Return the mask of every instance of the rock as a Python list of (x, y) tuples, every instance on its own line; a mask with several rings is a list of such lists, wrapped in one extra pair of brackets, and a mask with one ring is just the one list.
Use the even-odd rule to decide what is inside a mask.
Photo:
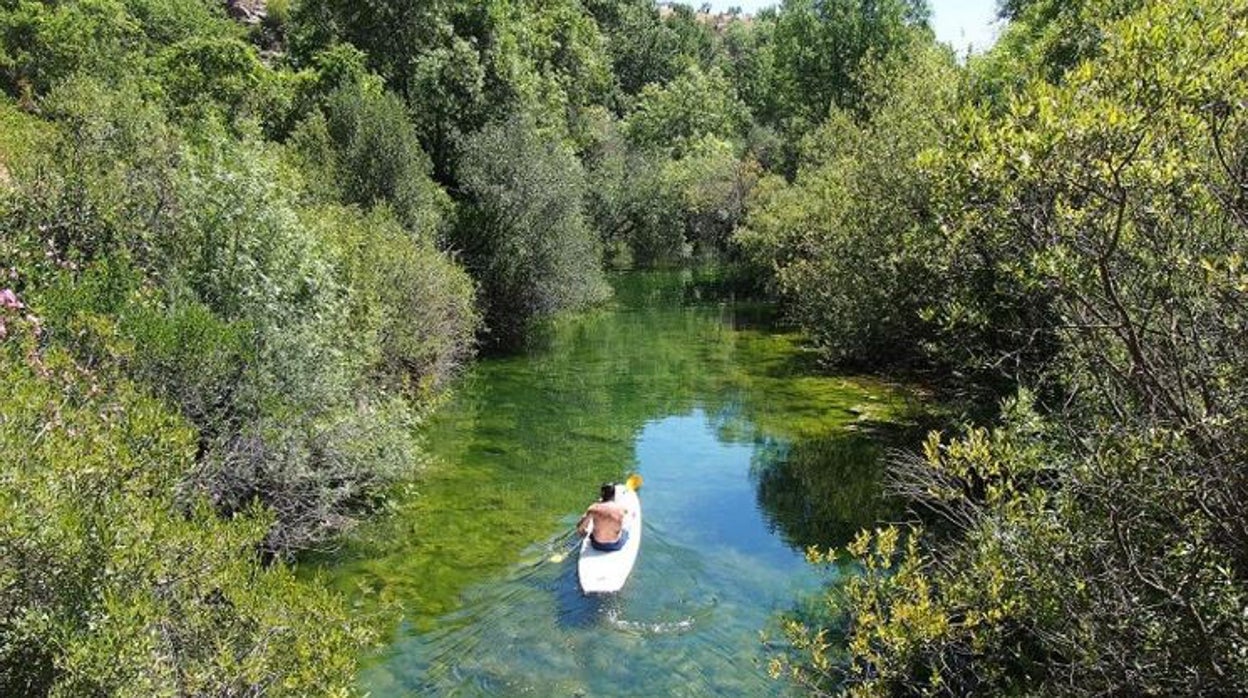
[(10, 172), (7, 168), (2, 160), (0, 160), (0, 189), (5, 189), (12, 188), (14, 183), (13, 178)]
[(262, 23), (267, 16), (267, 0), (226, 0), (226, 9), (230, 17), (245, 24), (253, 25)]

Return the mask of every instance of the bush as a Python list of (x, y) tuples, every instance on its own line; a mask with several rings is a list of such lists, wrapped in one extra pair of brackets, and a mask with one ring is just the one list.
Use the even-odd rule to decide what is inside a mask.
[(710, 136), (706, 136), (687, 144), (684, 158), (666, 163), (663, 172), (663, 189), (679, 194), (681, 207), (680, 223), (689, 244), (707, 254), (712, 255), (728, 249), (730, 237), (745, 217), (747, 198), (760, 177), (760, 168), (754, 160), (740, 158), (731, 143)]
[[(1066, 446), (1053, 447), (1053, 429), (1015, 415), (997, 430), (972, 430), (946, 443), (933, 434), (924, 457), (899, 464), (898, 483), (959, 536), (935, 551), (923, 548), (924, 532), (891, 528), (864, 534), (846, 551), (867, 570), (825, 596), (824, 618), (814, 623), (791, 622), (787, 629), (799, 655), (775, 662), (773, 672), (786, 673), (820, 692), (840, 688), (854, 695), (881, 696), (939, 691), (954, 695), (1036, 692), (1048, 695), (1086, 695), (1089, 691), (1141, 695), (1240, 694), (1248, 687), (1248, 666), (1239, 650), (1248, 642), (1248, 624), (1242, 616), (1244, 586), (1236, 578), (1234, 552), (1217, 543), (1219, 522), (1200, 510), (1193, 479), (1200, 461), (1180, 434), (1158, 432), (1145, 441), (1129, 436), (1102, 440), (1090, 454), (1072, 456)], [(844, 643), (850, 652), (838, 656), (831, 648)]]
[[(184, 66), (169, 63), (157, 57), (161, 52), (179, 42), (222, 45), (241, 35), (240, 28), (205, 3), (170, 0), (85, 0), (59, 3), (11, 2), (0, 8), (0, 83), (10, 94), (29, 101), (44, 96), (61, 81), (75, 74), (86, 74), (111, 84), (133, 81), (145, 82), (150, 86), (164, 67), (183, 72)], [(214, 70), (213, 65), (201, 64), (205, 69)]]
[(441, 391), (473, 356), (475, 336), (480, 320), (475, 304), (475, 285), (466, 272), (427, 240), (414, 236), (399, 226), (386, 209), (377, 209), (362, 219), (354, 209), (330, 208), (313, 209), (305, 217), (312, 228), (333, 247), (340, 275), (350, 290), (351, 335), (360, 338), (356, 351), (370, 353), (370, 371), (386, 386), (426, 398)]
[(670, 158), (660, 152), (633, 147), (613, 128), (587, 154), (587, 208), (594, 226), (616, 265), (625, 266), (632, 264), (649, 265), (682, 259), (687, 253), (684, 227), (681, 218), (681, 192), (669, 189), (663, 175)]
[(430, 178), (431, 164), (420, 145), (402, 102), (390, 93), (372, 93), (356, 87), (342, 89), (330, 96), (326, 109), (327, 130), (335, 146), (337, 171), (345, 202), (358, 204), (366, 208), (383, 202), (388, 203), (402, 223), (414, 233), (430, 237), (436, 233), (450, 205), (446, 195)]
[(128, 14), (123, 3), (116, 0), (95, 0), (91, 2), (59, 3), (6, 3), (0, 10), (0, 68), (6, 92), (27, 100), (44, 94), (59, 81), (78, 71), (94, 73), (102, 78), (120, 78), (142, 66), (142, 55), (126, 49), (141, 39), (140, 27)]
[(335, 538), (354, 527), (364, 515), (376, 510), (384, 501), (389, 488), (417, 471), (424, 463), (415, 433), (418, 421), (408, 401), (378, 395), (354, 405), (329, 407), (304, 415), (288, 412), (263, 416), (217, 438), (187, 479), (192, 491), (203, 494), (219, 513), (232, 517), (246, 512), (258, 501), (274, 515), (263, 541), (265, 551), (282, 555), (332, 546)]
[(222, 38), (191, 37), (168, 47), (161, 53), (159, 75), (168, 99), (174, 113), (195, 116), (203, 111), (215, 108), (220, 109), (233, 121), (256, 112), (256, 107), (253, 103), (262, 93), (260, 89), (266, 70), (259, 60), (255, 48), (237, 39)]
[(941, 141), (945, 120), (952, 114), (956, 83), (951, 62), (936, 47), (918, 52), (900, 75), (878, 70), (875, 77), (890, 92), (867, 122), (856, 122), (850, 113), (838, 110), (804, 142), (804, 165), (792, 186), (773, 176), (757, 188), (745, 226), (734, 239), (751, 263), (772, 277), (774, 287), (783, 297), (788, 314), (815, 340), (830, 363), (867, 367), (911, 362), (923, 358), (924, 343), (930, 340), (936, 328), (923, 320), (923, 310), (933, 301), (939, 233), (929, 207), (930, 184), (918, 156)]
[(186, 692), (201, 694), (344, 695), (353, 691), (354, 658), (369, 636), (324, 589), (296, 581), (289, 570), (279, 565), (261, 567), (255, 551), (270, 524), (262, 511), (250, 509), (224, 521), (199, 501), (178, 496), (179, 484), (194, 460), (194, 433), (183, 420), (127, 383), (77, 365), (62, 351), (36, 349), (37, 324), (10, 306), (0, 310), (0, 400), (6, 407), (0, 423), (0, 668), (0, 691), (8, 695), (153, 695)]
[[(1094, 55), (1049, 83), (1045, 72), (1032, 76), (1003, 113), (993, 104), (961, 112), (959, 137), (933, 157), (933, 197), (944, 235), (936, 310), (947, 343), (956, 327), (974, 339), (1003, 335), (1013, 342), (995, 360), (1019, 381), (1040, 368), (1040, 416), (1027, 396), (1006, 406), (1004, 423), (994, 430), (970, 429), (952, 441), (933, 434), (922, 458), (904, 458), (894, 465), (895, 486), (945, 531), (898, 552), (896, 531), (863, 538), (851, 552), (870, 572), (832, 595), (841, 614), (826, 628), (843, 629), (849, 653), (835, 658), (818, 626), (789, 628), (805, 656), (795, 675), (856, 694), (1239, 695), (1248, 691), (1248, 514), (1244, 462), (1248, 454), (1248, 353), (1241, 339), (1248, 324), (1248, 284), (1243, 270), (1248, 206), (1239, 194), (1248, 182), (1242, 163), (1248, 148), (1248, 111), (1242, 72), (1248, 69), (1248, 54), (1238, 37), (1248, 4), (1233, 1), (1216, 13), (1195, 1), (1145, 3), (1123, 21), (1100, 20), (1080, 33), (1103, 38)], [(1020, 336), (1051, 342), (1050, 361), (1032, 363)]]
[[(256, 498), (276, 509), (270, 544), (277, 552), (290, 552), (284, 545), (321, 542), (372, 508), (386, 486), (415, 467), (413, 436), (405, 430), (415, 417), (376, 390), (368, 374), (380, 368), (396, 386), (400, 364), (406, 379), (427, 393), (443, 383), (466, 354), (474, 322), (469, 283), (425, 241), (414, 242), (392, 226), (386, 228), (387, 262), (410, 264), (410, 269), (380, 266), (392, 275), (383, 281), (359, 275), (369, 294), (394, 300), (375, 333), (358, 334), (351, 327), (351, 267), (360, 268), (356, 250), (342, 250), (301, 221), (295, 202), (299, 194), (282, 162), (258, 142), (236, 140), (228, 130), (204, 122), (190, 143), (153, 108), (139, 105), (132, 91), (106, 93), (86, 80), (67, 83), (47, 100), (64, 133), (65, 156), (13, 193), (0, 215), (2, 266), (18, 277), (12, 282), (48, 311), (48, 338), (91, 366), (117, 365), (190, 419), (198, 430), (196, 485), (227, 515), (248, 509)], [(392, 448), (384, 452), (350, 445), (381, 434)], [(305, 509), (332, 512), (332, 516), (304, 516)], [(411, 302), (430, 304), (414, 312)]]
[(523, 341), (536, 320), (603, 300), (609, 291), (601, 272), (602, 250), (583, 217), (584, 173), (577, 158), (566, 146), (543, 137), (526, 116), (514, 116), (506, 122), (489, 125), (465, 141), (458, 174), (467, 199), (453, 240), (481, 287), (485, 321), (492, 344), (515, 346)]
[(29, 275), (39, 268), (84, 265), (100, 257), (123, 252), (140, 268), (158, 273), (166, 262), (160, 245), (176, 228), (174, 199), (175, 165), (181, 143), (180, 135), (168, 123), (161, 108), (143, 99), (138, 84), (127, 82), (109, 88), (93, 78), (77, 74), (59, 85), (43, 101), (44, 114), (52, 120), (51, 137), (36, 176), (29, 177), (15, 193), (22, 204), (14, 207), (5, 222), (15, 240), (23, 239), (28, 251), (40, 250), (22, 267)]

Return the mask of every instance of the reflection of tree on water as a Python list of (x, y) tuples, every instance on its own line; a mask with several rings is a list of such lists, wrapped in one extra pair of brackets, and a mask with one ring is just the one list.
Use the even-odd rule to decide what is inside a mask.
[(803, 440), (791, 444), (770, 438), (760, 443), (751, 466), (751, 474), (757, 485), (757, 499), (773, 531), (777, 531), (790, 546), (800, 550), (812, 545), (823, 547), (845, 545), (859, 529), (871, 526), (888, 517), (894, 510), (892, 503), (883, 496), (881, 447), (877, 439), (860, 432), (843, 431), (823, 437)]
[(823, 547), (846, 545), (858, 530), (875, 525), (896, 512), (896, 505), (884, 495), (882, 455), (886, 444), (896, 440), (903, 425), (862, 423), (847, 426), (830, 419), (823, 434), (794, 440), (766, 433), (755, 424), (755, 416), (750, 413), (747, 394), (739, 394), (735, 400), (728, 400), (709, 416), (718, 436), (726, 442), (753, 442), (754, 452), (751, 463), (751, 476), (756, 486), (756, 498), (772, 532), (778, 533), (790, 547), (801, 551), (812, 545)]

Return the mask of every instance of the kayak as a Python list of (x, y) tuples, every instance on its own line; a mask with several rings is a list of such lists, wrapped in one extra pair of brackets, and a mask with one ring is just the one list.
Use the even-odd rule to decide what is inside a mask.
[(629, 510), (624, 522), (624, 530), (628, 531), (628, 538), (621, 550), (608, 552), (596, 550), (590, 543), (591, 529), (581, 542), (578, 563), (578, 575), (582, 590), (586, 593), (610, 593), (619, 591), (625, 583), (637, 559), (641, 543), (642, 525), (640, 500), (636, 492), (622, 484), (616, 486), (616, 500)]

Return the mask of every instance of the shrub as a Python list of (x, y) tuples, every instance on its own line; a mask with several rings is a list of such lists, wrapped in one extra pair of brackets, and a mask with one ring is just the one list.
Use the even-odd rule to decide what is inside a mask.
[(161, 53), (159, 75), (174, 113), (189, 113), (194, 115), (203, 110), (215, 107), (221, 109), (234, 120), (255, 111), (252, 102), (257, 99), (266, 70), (259, 60), (254, 47), (234, 38), (190, 37), (168, 47)]
[[(922, 458), (904, 458), (894, 466), (895, 484), (947, 531), (897, 556), (891, 545), (858, 544), (851, 553), (867, 566), (888, 571), (851, 582), (841, 621), (850, 653), (834, 658), (816, 626), (794, 634), (811, 655), (799, 663), (856, 694), (1237, 695), (1248, 692), (1248, 583), (1248, 482), (1242, 465), (1248, 452), (1248, 353), (1241, 339), (1248, 324), (1248, 292), (1241, 250), (1247, 245), (1244, 190), (1248, 127), (1243, 75), (1248, 55), (1238, 37), (1248, 5), (1236, 0), (1211, 13), (1205, 2), (1147, 2), (1121, 21), (1102, 19), (1079, 33), (1103, 38), (1092, 59), (1079, 63), (1053, 84), (1041, 72), (1000, 112), (994, 104), (961, 112), (959, 137), (935, 158), (933, 198), (944, 235), (936, 310), (943, 311), (942, 343), (950, 326), (975, 339), (1005, 336), (1007, 343), (976, 342), (998, 361), (1018, 381), (1036, 369), (1019, 337), (1051, 341), (1050, 361), (1039, 362), (1042, 416), (1026, 408), (1029, 398), (1005, 407), (1005, 422), (994, 430), (972, 429), (950, 441), (933, 434)], [(1095, 4), (1109, 16), (1121, 3)]]
[(587, 154), (587, 208), (593, 224), (606, 248), (613, 257), (612, 262), (624, 266), (634, 263), (648, 265), (682, 259), (687, 253), (684, 227), (681, 218), (681, 192), (668, 188), (664, 175), (669, 158), (660, 152), (633, 147), (613, 128)]
[(666, 163), (663, 172), (663, 189), (679, 194), (681, 207), (680, 224), (689, 243), (710, 255), (728, 249), (730, 237), (744, 219), (747, 199), (760, 175), (759, 165), (752, 160), (740, 158), (732, 144), (709, 135), (687, 143), (685, 157)]
[(344, 342), (359, 344), (354, 350), (370, 355), (370, 370), (387, 387), (408, 390), (422, 399), (441, 391), (471, 357), (480, 319), (475, 306), (475, 286), (467, 273), (446, 255), (437, 250), (430, 241), (412, 235), (397, 224), (387, 209), (376, 209), (364, 218), (353, 209), (326, 207), (308, 211), (307, 223), (332, 245), (339, 273), (349, 289), (352, 338), (344, 338)]
[(945, 119), (953, 110), (955, 81), (950, 60), (934, 48), (917, 53), (901, 75), (875, 74), (891, 91), (868, 122), (856, 122), (849, 113), (838, 110), (804, 142), (805, 164), (792, 186), (773, 176), (757, 188), (745, 226), (733, 237), (751, 263), (768, 273), (785, 302), (787, 314), (815, 339), (829, 362), (861, 366), (896, 364), (918, 359), (935, 329), (921, 318), (924, 308), (932, 302), (938, 234), (928, 201), (930, 186), (918, 156), (940, 140)]
[[(300, 221), (284, 165), (258, 142), (237, 140), (228, 130), (205, 121), (189, 144), (149, 106), (117, 114), (136, 100), (133, 92), (104, 93), (92, 81), (74, 81), (47, 100), (65, 135), (65, 157), (14, 193), (0, 213), (5, 268), (16, 274), (15, 289), (26, 290), (49, 312), (47, 337), (91, 366), (117, 365), (190, 419), (198, 430), (196, 485), (225, 515), (245, 511), (257, 498), (275, 509), (272, 549), (324, 540), (373, 507), (386, 487), (417, 463), (407, 426), (414, 419), (400, 405), (374, 393), (367, 372), (380, 364), (382, 336), (352, 333), (347, 274), (331, 244)], [(439, 385), (465, 353), (460, 338), (472, 331), (467, 285), (424, 240), (416, 253), (396, 258), (411, 263), (426, 283), (450, 283), (454, 291), (442, 305), (432, 302), (440, 293), (411, 279), (402, 286), (391, 277), (388, 291), (431, 304), (430, 314), (410, 313), (411, 327), (442, 312), (434, 327), (460, 333), (449, 340), (412, 327), (387, 338), (392, 362), (408, 362), (409, 375), (424, 388)], [(381, 438), (392, 447), (385, 452), (352, 446), (352, 439)], [(387, 314), (388, 327), (404, 328), (399, 314)], [(328, 509), (333, 515), (305, 516), (302, 511)]]
[(14, 317), (21, 309), (0, 309), (8, 329), (0, 341), (0, 401), (6, 406), (0, 424), (0, 667), (0, 691), (8, 695), (152, 695), (176, 693), (254, 695), (349, 694), (355, 655), (370, 636), (324, 589), (298, 582), (281, 564), (262, 568), (255, 552), (269, 525), (265, 512), (254, 508), (223, 521), (198, 500), (179, 497), (177, 487), (194, 460), (194, 433), (182, 419), (126, 382), (75, 364), (62, 350), (39, 350), (32, 317)]
[(564, 144), (544, 138), (528, 118), (520, 115), (486, 127), (465, 141), (458, 174), (467, 199), (453, 240), (482, 289), (485, 320), (492, 344), (513, 345), (521, 343), (536, 320), (566, 309), (580, 308), (604, 298), (609, 292), (600, 270), (602, 252), (583, 215), (584, 173), (574, 154)]
[(388, 204), (402, 223), (414, 233), (431, 238), (436, 234), (449, 207), (449, 198), (430, 178), (431, 162), (421, 147), (405, 107), (399, 98), (389, 93), (373, 91), (358, 83), (339, 89), (329, 97), (325, 110), (326, 130), (333, 146), (335, 173), (344, 201), (368, 208), (381, 203)]

